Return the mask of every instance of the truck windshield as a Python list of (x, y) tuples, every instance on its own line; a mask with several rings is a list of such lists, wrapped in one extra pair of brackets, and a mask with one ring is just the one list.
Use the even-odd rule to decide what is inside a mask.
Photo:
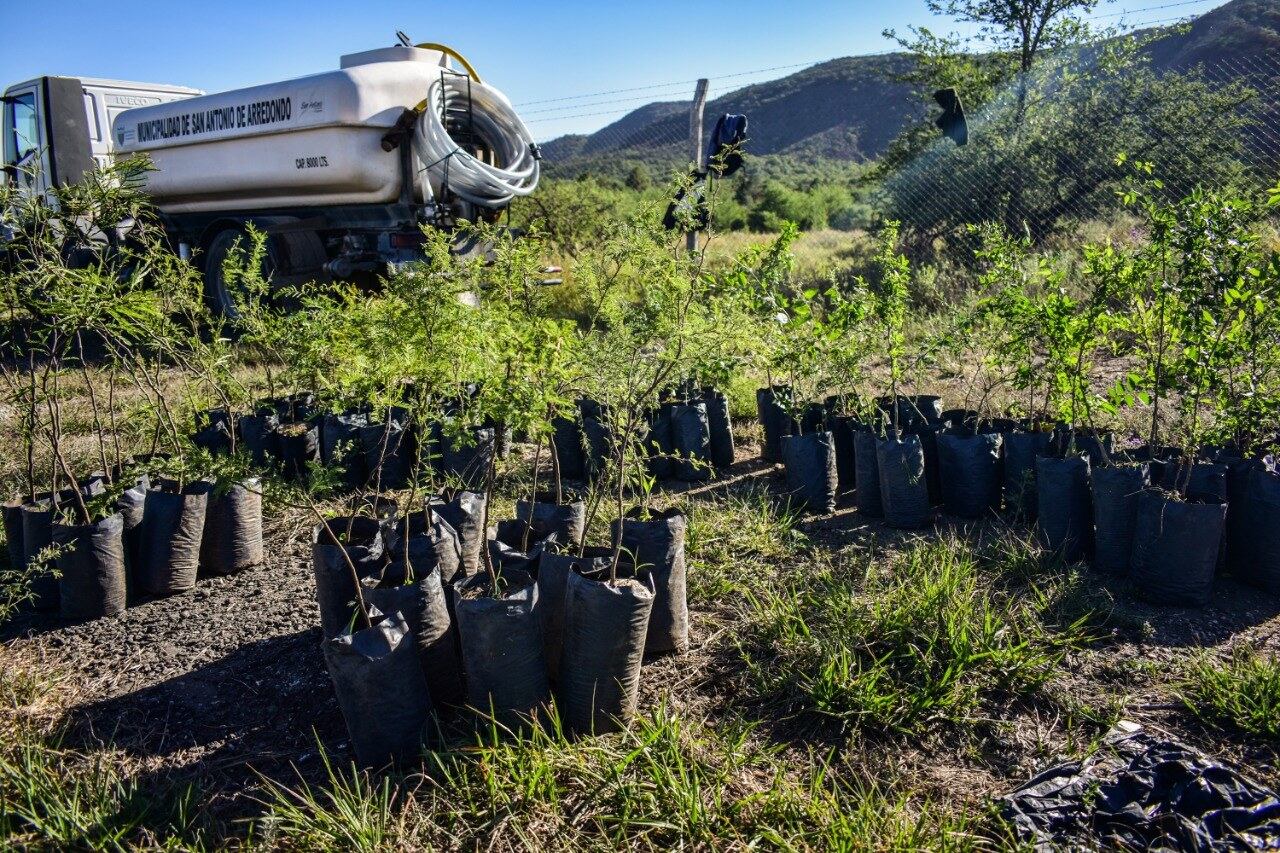
[(34, 93), (27, 93), (15, 97), (9, 101), (10, 117), (10, 127), (12, 127), (13, 139), (14, 164), (19, 162), (38, 147), (39, 138)]

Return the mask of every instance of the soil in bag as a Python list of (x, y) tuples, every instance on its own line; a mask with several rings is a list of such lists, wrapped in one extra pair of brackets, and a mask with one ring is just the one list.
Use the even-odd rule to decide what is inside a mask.
[(50, 500), (46, 498), (33, 503), (24, 504), (21, 509), (22, 516), (24, 556), (23, 563), (29, 571), (35, 572), (30, 584), (34, 607), (39, 610), (56, 610), (59, 606), (58, 597), (59, 593), (57, 580), (51, 573), (52, 562), (39, 561), (39, 554), (52, 544), (52, 528), (55, 511)]
[(324, 657), (351, 740), (356, 761), (363, 768), (377, 770), (394, 765), (407, 765), (420, 757), (432, 708), (432, 701), (406, 618), (398, 612), (377, 617), (372, 627), (332, 638), (323, 643)]
[(1225, 523), (1226, 505), (1216, 503), (1197, 503), (1178, 500), (1159, 490), (1148, 490), (1139, 495), (1134, 535), (1131, 577), (1135, 593), (1153, 604), (1200, 607), (1206, 605), (1210, 599)]
[(859, 425), (852, 417), (836, 415), (829, 419), (828, 430), (832, 434), (836, 459), (838, 492), (842, 495), (852, 493), (856, 487), (856, 459), (855, 432)]
[(234, 426), (230, 413), (224, 408), (196, 412), (196, 430), (191, 439), (195, 445), (206, 450), (212, 455), (225, 455), (231, 452)]
[[(613, 440), (611, 432), (606, 422), (603, 408), (591, 401), (578, 401), (583, 411), (581, 426), (584, 448), (585, 475), (593, 481), (599, 478), (606, 469), (611, 456)], [(675, 425), (673, 412), (673, 439), (675, 436)]]
[(455, 439), (442, 434), (439, 445), (441, 449), (439, 464), (439, 469), (444, 476), (453, 478), (468, 487), (475, 487), (483, 483), (495, 450), (495, 434), (493, 428), (478, 428), (470, 431), (466, 438)]
[(141, 478), (142, 482), (123, 491), (116, 502), (116, 510), (122, 516), (124, 552), (125, 556), (127, 596), (130, 601), (134, 600), (138, 593), (136, 586), (141, 557), (141, 527), (145, 512), (146, 494), (150, 486), (149, 480), (145, 474)]
[(282, 423), (298, 423), (310, 421), (315, 412), (315, 395), (308, 391), (301, 391), (291, 395), (271, 401), (277, 415)]
[(586, 463), (581, 429), (576, 421), (561, 417), (555, 417), (552, 421), (552, 438), (561, 480), (583, 480), (586, 474)]
[(409, 433), (402, 424), (390, 420), (383, 423), (371, 423), (359, 428), (359, 432), (365, 470), (368, 475), (368, 483), (377, 485), (379, 489), (399, 489), (407, 487), (412, 461), (412, 448)]
[(788, 386), (776, 385), (769, 388), (758, 389), (756, 393), (758, 417), (763, 431), (763, 440), (761, 456), (764, 461), (776, 463), (782, 461), (781, 441), (784, 436), (793, 434), (798, 431), (797, 426), (779, 400), (789, 400), (792, 392)]
[[(52, 544), (54, 519), (61, 508), (68, 508), (76, 504), (75, 492), (71, 489), (63, 489), (56, 496), (49, 492), (37, 493), (35, 503), (24, 503), (20, 509), (22, 532), (23, 555), (22, 564), (32, 570), (31, 590), (34, 607), (38, 610), (57, 610), (59, 606), (59, 583), (52, 571), (54, 564), (53, 560), (37, 562), (38, 555)], [(81, 495), (87, 500), (100, 495), (105, 491), (105, 482), (101, 477), (96, 476), (87, 479), (80, 486)]]
[(145, 495), (143, 521), (139, 533), (140, 549), (137, 582), (138, 593), (147, 597), (161, 597), (187, 592), (194, 588), (197, 580), (204, 526), (212, 483), (199, 481), (180, 487), (175, 481), (159, 480)]
[(616, 519), (611, 526), (612, 541), (617, 543), (620, 527), (622, 548), (633, 558), (639, 580), (646, 583), (652, 574), (655, 596), (646, 643), (646, 655), (687, 651), (689, 643), (689, 618), (686, 594), (686, 574), (685, 543), (688, 521), (679, 509), (669, 511), (652, 513), (649, 518), (643, 518), (640, 510), (634, 510), (620, 523)]
[(920, 439), (925, 461), (925, 476), (931, 506), (940, 506), (943, 502), (943, 496), (941, 476), (941, 465), (938, 444), (938, 436), (946, 427), (942, 424), (920, 424), (913, 427), (910, 432)]
[(361, 431), (368, 426), (368, 416), (359, 412), (348, 412), (340, 414), (325, 414), (320, 423), (320, 461), (327, 466), (335, 466), (341, 471), (342, 485), (349, 489), (354, 489), (369, 481), (369, 471)]
[(896, 397), (886, 396), (877, 399), (877, 406), (884, 416), (886, 422), (893, 424), (896, 410), (898, 428), (904, 431), (912, 431), (924, 425), (942, 426), (945, 424), (943, 406), (941, 398), (933, 395), (900, 395)]
[(1182, 493), (1187, 500), (1194, 502), (1207, 502), (1226, 503), (1229, 497), (1227, 483), (1228, 465), (1218, 463), (1196, 462), (1190, 464), (1179, 462), (1166, 468), (1165, 476), (1162, 481), (1162, 487), (1170, 491), (1176, 490)]
[(706, 404), (700, 401), (674, 406), (672, 414), (672, 425), (674, 449), (677, 455), (676, 474), (679, 479), (686, 482), (698, 482), (708, 480), (711, 475), (710, 444), (711, 432)]
[(505, 568), (501, 573), (499, 597), (494, 597), (489, 577), (483, 573), (455, 583), (456, 612), (466, 679), (468, 705), (482, 715), (491, 716), (497, 724), (513, 732), (523, 731), (531, 720), (538, 719), (550, 702), (551, 695), (545, 660), (541, 621), (537, 612), (538, 590), (529, 574)]
[(792, 434), (804, 434), (820, 432), (825, 429), (827, 413), (825, 405), (817, 402), (807, 404), (802, 411), (798, 428), (794, 430)]
[(226, 484), (215, 487), (209, 497), (201, 543), (200, 572), (210, 576), (231, 575), (260, 564), (264, 561), (261, 482), (255, 478), (241, 483)]
[[(516, 521), (524, 523), (529, 529), (529, 543), (544, 539), (553, 534), (561, 545), (576, 547), (581, 545), (585, 534), (586, 514), (586, 503), (580, 500), (562, 504), (556, 503), (554, 493), (545, 492), (537, 494), (532, 504), (526, 500), (516, 501)], [(514, 547), (524, 547), (524, 530), (520, 530), (520, 542), (507, 542)]]
[(1142, 445), (1128, 455), (1135, 461), (1148, 463), (1149, 469), (1149, 478), (1151, 486), (1172, 487), (1172, 474), (1169, 484), (1165, 483), (1166, 472), (1172, 471), (1177, 465), (1178, 460), (1184, 455), (1180, 447)]
[(1034, 521), (1037, 515), (1036, 458), (1048, 451), (1052, 440), (1051, 433), (1040, 431), (1012, 432), (1005, 436), (1002, 475), (1005, 506), (1015, 519)]
[(1139, 496), (1148, 487), (1149, 469), (1145, 462), (1131, 465), (1107, 466), (1092, 471), (1092, 500), (1094, 516), (1094, 544), (1093, 567), (1099, 571), (1126, 575), (1130, 568), (1137, 509)]
[(565, 615), (562, 657), (559, 669), (561, 676), (560, 694), (562, 715), (569, 732), (579, 735), (603, 734), (623, 729), (636, 714), (641, 670), (650, 615), (655, 599), (652, 574), (644, 581), (637, 579), (631, 566), (620, 566), (616, 581), (610, 581), (609, 561), (602, 567), (576, 565), (568, 574), (564, 609)]
[(514, 547), (507, 544), (506, 539), (518, 542), (523, 534), (524, 525), (514, 520), (505, 520), (498, 523), (498, 529), (493, 537), (488, 540), (489, 554), (494, 566), (501, 570), (514, 569), (536, 579), (539, 573), (542, 555), (558, 546), (554, 533), (540, 540), (529, 539), (528, 547)]
[(1114, 436), (1110, 432), (1081, 427), (1071, 428), (1067, 425), (1059, 424), (1055, 432), (1053, 451), (1056, 456), (1063, 457), (1083, 454), (1088, 456), (1090, 471), (1107, 464), (1114, 452)]
[(320, 461), (319, 448), (319, 427), (314, 423), (293, 422), (281, 425), (276, 432), (282, 469), (285, 476), (299, 483), (309, 483), (311, 465)]
[[(424, 512), (415, 512), (408, 517), (383, 523), (383, 535), (386, 557), (390, 562), (381, 574), (383, 586), (397, 586), (403, 584), (409, 576), (424, 576), (434, 570), (440, 571), (443, 584), (448, 585), (463, 576), (462, 545), (458, 534), (443, 516), (433, 508), (432, 516), (429, 523)], [(409, 537), (406, 543), (406, 529)]]
[(735, 459), (735, 450), (728, 399), (724, 394), (713, 388), (703, 388), (701, 400), (706, 408), (709, 432), (708, 445), (708, 453), (711, 464), (718, 470), (722, 471), (732, 466)]
[(889, 526), (902, 529), (914, 529), (926, 526), (934, 519), (929, 497), (925, 469), (925, 457), (919, 436), (907, 435), (899, 439), (892, 438), (876, 441), (876, 455), (882, 507), (885, 521)]
[[(1241, 503), (1243, 510), (1238, 521), (1231, 522), (1234, 505), (1228, 507), (1228, 520), (1232, 528), (1239, 527), (1238, 538), (1249, 543), (1243, 559), (1233, 559), (1232, 564), (1234, 574), (1243, 581), (1274, 593), (1280, 593), (1280, 474), (1258, 465), (1249, 472), (1245, 499)], [(1236, 546), (1229, 545), (1228, 554)]]
[(882, 518), (884, 513), (881, 495), (877, 449), (878, 438), (875, 433), (868, 429), (860, 429), (854, 433), (856, 490), (855, 501), (859, 514), (869, 518)]
[(20, 569), (24, 564), (25, 554), (23, 546), (22, 501), (18, 500), (3, 504), (3, 523), (6, 541), (8, 564), (11, 569)]
[(998, 510), (1000, 504), (1001, 486), (1000, 456), (1004, 437), (998, 433), (976, 433), (968, 429), (954, 428), (937, 434), (941, 488), (944, 507), (948, 513), (964, 518), (975, 519)]
[(270, 460), (281, 457), (279, 430), (280, 425), (278, 417), (272, 409), (265, 409), (250, 415), (241, 416), (239, 423), (242, 445), (247, 450), (254, 465), (260, 467), (266, 466)]
[(1045, 547), (1058, 554), (1067, 562), (1076, 562), (1085, 558), (1092, 547), (1092, 511), (1090, 489), (1090, 464), (1087, 456), (1083, 455), (1064, 458), (1045, 456), (1038, 457), (1036, 462), (1037, 510), (1037, 529)]
[(441, 502), (432, 501), (433, 510), (441, 515), (457, 533), (460, 544), (463, 571), (468, 575), (477, 574), (482, 568), (483, 552), (487, 535), (484, 529), (484, 518), (486, 499), (485, 493), (469, 491), (458, 491)]
[(669, 402), (663, 402), (648, 417), (648, 430), (645, 440), (646, 456), (646, 467), (650, 476), (659, 481), (663, 481), (673, 478), (675, 469), (675, 452), (672, 417), (676, 404)]
[(603, 548), (586, 548), (580, 557), (571, 549), (561, 554), (562, 549), (554, 546), (544, 550), (539, 560), (537, 580), (538, 592), (538, 605), (543, 631), (545, 657), (551, 682), (558, 686), (564, 631), (566, 598), (565, 594), (569, 575), (575, 565), (592, 569), (607, 568), (611, 559), (612, 550)]
[(1250, 480), (1256, 470), (1262, 472), (1273, 470), (1260, 459), (1239, 459), (1227, 462), (1227, 503), (1228, 507), (1224, 543), (1226, 552), (1224, 565), (1231, 574), (1242, 578), (1250, 574), (1253, 555), (1254, 530), (1258, 525), (1251, 519)]
[(123, 539), (124, 520), (119, 513), (88, 525), (54, 524), (52, 532), (53, 542), (62, 548), (56, 562), (59, 570), (60, 610), (62, 618), (71, 621), (83, 621), (117, 615), (125, 610), (127, 599), (125, 555)]
[(975, 410), (960, 408), (943, 411), (941, 419), (944, 426), (949, 429), (963, 431), (976, 431), (978, 422), (982, 419), (981, 413)]
[(797, 505), (817, 513), (834, 513), (838, 496), (838, 475), (833, 435), (829, 431), (784, 437), (781, 444), (789, 498)]
[(465, 702), (464, 681), (454, 621), (448, 609), (438, 567), (420, 575), (415, 575), (411, 582), (398, 586), (363, 590), (366, 604), (383, 613), (400, 613), (405, 617), (413, 639), (430, 694), (437, 708), (462, 706)]
[(1004, 437), (1020, 428), (1019, 422), (1010, 418), (996, 418), (984, 417), (979, 419), (976, 426), (976, 432), (987, 434), (999, 434)]
[(316, 584), (316, 595), (324, 639), (337, 637), (349, 623), (355, 606), (356, 588), (351, 569), (343, 555), (344, 549), (360, 579), (380, 578), (385, 564), (385, 556), (380, 524), (376, 519), (362, 517), (338, 517), (327, 521), (324, 526), (316, 525), (313, 530), (312, 561)]

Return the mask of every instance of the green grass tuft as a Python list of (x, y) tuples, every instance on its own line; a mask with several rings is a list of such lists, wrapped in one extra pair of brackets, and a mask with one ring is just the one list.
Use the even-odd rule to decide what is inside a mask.
[[(1088, 641), (1087, 617), (1054, 628), (1044, 622), (1045, 611), (1057, 600), (1032, 587), (1003, 588), (984, 567), (968, 544), (955, 542), (918, 543), (881, 565), (873, 555), (859, 577), (849, 573), (850, 566), (820, 569), (779, 589), (765, 589), (755, 596), (754, 633), (740, 647), (753, 676), (750, 684), (765, 698), (838, 719), (855, 729), (917, 735), (938, 722), (967, 725), (984, 699), (1024, 697), (1033, 694), (1054, 672), (1068, 651)], [(1008, 559), (1022, 561), (1023, 555), (1014, 553)]]
[(882, 850), (967, 849), (973, 846), (967, 822), (869, 783), (858, 785), (837, 779), (824, 762), (784, 760), (775, 747), (755, 746), (750, 725), (711, 726), (681, 718), (661, 705), (626, 732), (592, 739), (567, 740), (555, 726), (505, 738), (484, 732), (473, 746), (428, 755), (424, 775), (374, 782), (352, 770), (331, 769), (323, 790), (273, 788), (269, 815), (259, 823), (258, 838), (265, 843), (305, 849), (685, 849)]
[(1280, 740), (1280, 663), (1274, 658), (1261, 656), (1249, 649), (1236, 649), (1229, 661), (1219, 662), (1204, 655), (1191, 664), (1180, 694), (1181, 701), (1192, 714), (1204, 722), (1273, 740)]
[(756, 588), (762, 579), (771, 575), (781, 561), (794, 558), (798, 550), (802, 554), (809, 541), (800, 528), (804, 514), (761, 486), (742, 492), (692, 503), (688, 512), (689, 521), (686, 548), (691, 564), (688, 577), (690, 600), (695, 603), (710, 603), (738, 595), (744, 590)]

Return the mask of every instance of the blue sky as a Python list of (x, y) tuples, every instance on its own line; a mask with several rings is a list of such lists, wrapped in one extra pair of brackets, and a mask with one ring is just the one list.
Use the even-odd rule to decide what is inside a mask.
[[(47, 74), (176, 83), (216, 91), (334, 69), (341, 54), (392, 43), (397, 28), (419, 41), (439, 41), (455, 47), (522, 109), (538, 139), (596, 129), (648, 100), (688, 99), (697, 76), (741, 75), (712, 81), (712, 97), (748, 83), (772, 79), (800, 66), (840, 56), (880, 52), (890, 48), (881, 31), (920, 23), (944, 30), (957, 28), (928, 14), (924, 0), (732, 0), (626, 3), (543, 0), (539, 2), (426, 3), (403, 0), (211, 0), (205, 2), (122, 0), (88, 2), (0, 0), (7, 32), (0, 53), (0, 86)], [(1167, 21), (1220, 6), (1225, 0), (1116, 0), (1098, 7), (1099, 23)], [(655, 86), (644, 91), (593, 95), (642, 86)]]

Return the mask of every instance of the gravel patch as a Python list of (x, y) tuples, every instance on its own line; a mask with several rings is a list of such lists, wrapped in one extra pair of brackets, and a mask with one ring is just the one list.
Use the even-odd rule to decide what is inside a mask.
[(73, 743), (91, 748), (107, 742), (137, 764), (144, 787), (151, 773), (157, 782), (192, 781), (211, 794), (208, 803), (220, 810), (251, 795), (261, 775), (291, 784), (322, 770), (316, 738), (337, 754), (346, 754), (346, 733), (323, 662), (308, 545), (298, 541), (270, 543), (266, 563), (233, 576), (202, 578), (192, 592), (134, 606), (118, 617), (64, 626), (53, 616), (26, 613), (5, 631), (15, 647), (63, 676)]

